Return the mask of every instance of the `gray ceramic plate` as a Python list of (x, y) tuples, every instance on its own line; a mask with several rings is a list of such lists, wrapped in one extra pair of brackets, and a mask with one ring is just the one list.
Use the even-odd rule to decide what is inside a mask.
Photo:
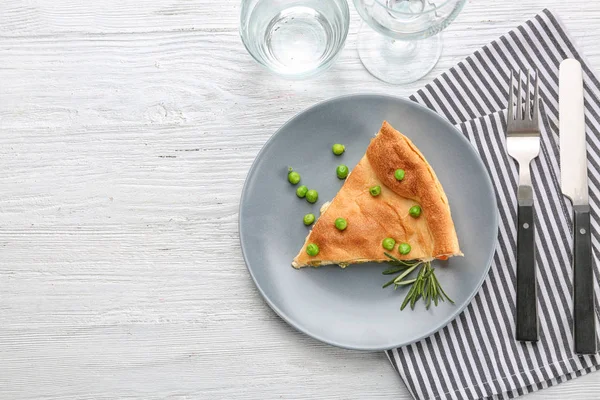
[[(406, 345), (431, 335), (453, 320), (468, 304), (480, 288), (488, 272), (495, 249), (497, 234), (497, 207), (491, 182), (482, 162), (474, 149), (459, 131), (437, 114), (409, 100), (379, 95), (355, 95), (330, 100), (319, 104), (294, 117), (272, 136), (260, 152), (250, 170), (241, 197), (239, 230), (243, 254), (250, 273), (262, 295), (275, 312), (295, 328), (321, 341), (345, 348), (365, 350), (381, 350)], [(446, 262), (436, 262), (436, 273), (447, 293), (455, 300), (455, 304), (444, 303), (428, 310), (420, 302), (413, 311), (408, 308), (401, 312), (399, 308), (406, 293), (404, 289), (380, 288), (390, 278), (381, 274), (386, 264), (351, 265), (345, 269), (334, 266), (296, 270), (289, 265), (301, 247), (309, 229), (302, 224), (302, 217), (310, 211), (318, 216), (320, 205), (333, 198), (343, 183), (336, 177), (335, 168), (340, 163), (353, 167), (363, 155), (370, 140), (378, 130), (383, 120), (387, 120), (416, 144), (433, 167), (447, 194), (464, 258), (453, 258)], [(319, 191), (319, 200), (314, 206), (295, 196), (295, 187), (287, 182), (288, 165), (300, 172), (304, 184)], [(346, 151), (340, 158), (332, 155), (331, 146), (335, 143), (346, 144)]]

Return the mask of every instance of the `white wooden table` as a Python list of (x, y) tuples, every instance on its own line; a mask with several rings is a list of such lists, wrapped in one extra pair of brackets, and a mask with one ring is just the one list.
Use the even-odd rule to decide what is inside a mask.
[[(244, 399), (296, 398), (329, 399), (409, 399), (408, 393), (383, 354), (347, 351), (324, 345), (293, 330), (274, 314), (259, 296), (242, 261), (238, 239), (238, 207), (242, 185), (250, 164), (265, 141), (284, 121), (315, 102), (345, 93), (370, 92), (408, 95), (468, 54), (548, 6), (559, 14), (596, 68), (600, 67), (600, 2), (552, 0), (470, 0), (462, 14), (446, 32), (444, 55), (435, 70), (424, 80), (408, 87), (387, 86), (370, 76), (361, 66), (355, 47), (359, 19), (352, 7), (351, 31), (339, 62), (328, 72), (312, 81), (297, 83), (276, 79), (257, 66), (245, 51), (237, 35), (239, 0), (108, 0), (89, 2), (74, 0), (13, 0), (0, 3), (0, 399), (161, 398)], [(600, 398), (600, 374), (591, 375), (530, 396), (534, 399)]]

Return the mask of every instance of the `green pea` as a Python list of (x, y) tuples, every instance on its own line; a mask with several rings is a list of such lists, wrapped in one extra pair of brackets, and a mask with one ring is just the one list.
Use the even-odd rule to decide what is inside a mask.
[(345, 165), (339, 165), (336, 169), (336, 173), (338, 178), (341, 179), (345, 179), (348, 175), (349, 174), (349, 170), (347, 166)]
[(393, 250), (394, 247), (396, 242), (395, 241), (393, 238), (388, 238), (390, 237), (386, 238), (382, 241), (382, 247), (387, 250)]
[(315, 203), (318, 199), (318, 192), (315, 190), (312, 189), (307, 191), (305, 196), (307, 201), (310, 203)]
[(303, 198), (305, 197), (307, 192), (308, 192), (308, 188), (304, 185), (300, 185), (296, 190), (296, 194), (299, 198)]
[(301, 179), (300, 174), (294, 171), (290, 171), (288, 174), (288, 180), (291, 184), (295, 185), (299, 183), (300, 179)]
[(346, 229), (347, 227), (347, 221), (343, 218), (337, 218), (335, 221), (335, 226), (338, 230), (342, 231)]
[(369, 189), (370, 194), (375, 197), (376, 196), (378, 196), (381, 192), (381, 187), (379, 186), (374, 186)]
[(345, 152), (345, 146), (341, 144), (335, 144), (332, 146), (332, 150), (334, 154), (338, 156)]
[(319, 249), (318, 245), (314, 244), (315, 243), (311, 243), (307, 245), (306, 251), (308, 255), (313, 257), (317, 255), (319, 253)]
[(315, 220), (315, 215), (311, 213), (307, 214), (303, 217), (303, 223), (307, 226), (311, 225)]
[(395, 178), (399, 181), (401, 181), (404, 179), (405, 175), (405, 171), (402, 169), (396, 169), (394, 173)]
[(399, 245), (398, 250), (400, 254), (405, 255), (411, 252), (411, 246), (407, 243), (402, 243), (400, 244)]
[(409, 210), (409, 213), (412, 217), (417, 218), (421, 215), (421, 207), (418, 205), (414, 205), (416, 206), (412, 206)]

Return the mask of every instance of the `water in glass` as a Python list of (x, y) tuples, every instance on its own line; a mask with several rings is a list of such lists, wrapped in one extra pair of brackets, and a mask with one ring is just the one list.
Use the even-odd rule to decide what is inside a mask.
[(274, 72), (289, 77), (304, 77), (325, 69), (332, 63), (343, 46), (348, 30), (348, 6), (344, 0), (309, 0), (293, 1), (279, 0), (246, 0), (242, 6), (241, 36), (249, 52), (258, 62)]

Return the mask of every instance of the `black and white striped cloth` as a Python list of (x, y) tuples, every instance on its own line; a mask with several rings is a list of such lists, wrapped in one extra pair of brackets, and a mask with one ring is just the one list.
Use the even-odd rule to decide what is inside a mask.
[[(495, 187), (500, 216), (498, 244), (489, 275), (477, 296), (458, 318), (433, 336), (414, 344), (386, 352), (390, 360), (415, 399), (500, 399), (511, 398), (554, 385), (594, 371), (600, 367), (600, 356), (579, 356), (573, 353), (572, 324), (572, 244), (571, 205), (561, 196), (558, 142), (558, 66), (564, 58), (577, 58), (583, 65), (588, 142), (589, 182), (596, 285), (596, 300), (600, 299), (598, 260), (600, 245), (600, 84), (558, 19), (547, 9), (534, 18), (476, 52), (414, 95), (412, 99), (443, 115), (460, 128), (478, 151), (488, 170)], [(516, 194), (518, 171), (515, 163), (507, 155), (505, 147), (505, 118), (510, 70), (538, 69), (543, 106), (542, 152), (531, 168), (535, 189), (536, 241), (539, 291), (540, 340), (535, 344), (514, 341), (516, 242)]]

